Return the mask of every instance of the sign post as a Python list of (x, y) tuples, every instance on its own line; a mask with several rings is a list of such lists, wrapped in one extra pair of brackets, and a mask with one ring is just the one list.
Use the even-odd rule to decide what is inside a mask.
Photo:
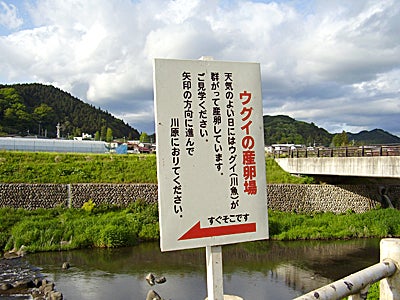
[(160, 246), (162, 251), (167, 251), (200, 247), (206, 247), (209, 300), (223, 300), (222, 261), (221, 245), (268, 238), (268, 229), (265, 170), (265, 162), (260, 71), (259, 63), (228, 62), (205, 60), (185, 60), (155, 59), (154, 70), (158, 187), (160, 230)]
[(208, 299), (210, 300), (223, 299), (223, 282), (222, 259), (222, 250), (221, 246), (206, 246), (206, 259), (207, 281)]

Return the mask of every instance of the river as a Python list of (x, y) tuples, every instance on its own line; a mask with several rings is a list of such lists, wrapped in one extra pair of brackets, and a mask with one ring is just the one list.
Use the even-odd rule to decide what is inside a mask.
[[(56, 283), (56, 289), (62, 292), (66, 300), (97, 300), (122, 299), (145, 300), (148, 290), (153, 289), (164, 299), (178, 300), (203, 299), (207, 296), (206, 283), (205, 249), (195, 249), (161, 253), (158, 243), (144, 243), (134, 247), (114, 249), (93, 249), (30, 254), (25, 258), (31, 265), (40, 267), (42, 274)], [(236, 295), (248, 300), (269, 299), (273, 300), (290, 299), (355, 272), (379, 261), (379, 239), (361, 239), (359, 240), (333, 241), (294, 241), (290, 242), (262, 241), (223, 246), (224, 294)], [(150, 286), (144, 278), (150, 272), (167, 279), (166, 283)], [(67, 271), (61, 268), (63, 262), (69, 262), (71, 266)]]

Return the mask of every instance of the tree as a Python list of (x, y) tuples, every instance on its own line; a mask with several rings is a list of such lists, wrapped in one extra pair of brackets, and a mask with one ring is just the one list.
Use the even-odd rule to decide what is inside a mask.
[(82, 133), (81, 128), (77, 127), (74, 129), (73, 135), (76, 137), (81, 137), (82, 135)]
[(74, 130), (72, 126), (70, 121), (66, 120), (64, 120), (66, 121), (61, 124), (61, 131), (67, 134), (68, 138), (69, 136), (73, 131)]
[(107, 129), (107, 128), (104, 124), (101, 128), (100, 135), (100, 140), (102, 141), (106, 141)]
[(107, 128), (106, 135), (106, 142), (111, 142), (113, 139), (113, 133), (111, 128)]
[(28, 110), (21, 97), (14, 88), (2, 88), (0, 91), (0, 124), (5, 131), (12, 132), (24, 132), (28, 129), (30, 124), (31, 124), (32, 118), (28, 111)]
[(147, 142), (145, 143), (149, 142), (149, 138), (147, 133), (146, 132), (142, 132), (140, 136), (140, 142), (144, 143)]
[(96, 130), (94, 138), (96, 142), (97, 141), (100, 141), (100, 133), (101, 132), (97, 131)]
[(41, 103), (39, 106), (34, 109), (34, 115), (37, 120), (43, 122), (50, 121), (53, 117), (54, 112), (53, 108), (48, 105), (44, 103)]
[(346, 131), (343, 130), (342, 133), (338, 134), (335, 134), (333, 138), (332, 137), (332, 142), (333, 146), (337, 147), (346, 146), (349, 144), (348, 137)]
[[(38, 122), (39, 126), (39, 128), (42, 126), (42, 130), (47, 126), (45, 125), (49, 125), (54, 118), (54, 112), (53, 108), (48, 105), (44, 103), (41, 103), (40, 105), (35, 108), (33, 113), (34, 119)], [(40, 129), (39, 130), (39, 135), (41, 134)]]

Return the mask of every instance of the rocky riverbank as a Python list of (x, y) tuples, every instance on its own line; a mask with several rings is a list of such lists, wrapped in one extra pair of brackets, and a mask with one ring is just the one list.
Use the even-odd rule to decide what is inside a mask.
[(12, 257), (5, 255), (8, 258), (0, 258), (0, 299), (20, 299), (49, 300), (62, 300), (63, 296), (62, 293), (56, 291), (54, 283), (47, 281), (40, 272), (40, 268), (31, 265), (21, 256), (16, 256)]

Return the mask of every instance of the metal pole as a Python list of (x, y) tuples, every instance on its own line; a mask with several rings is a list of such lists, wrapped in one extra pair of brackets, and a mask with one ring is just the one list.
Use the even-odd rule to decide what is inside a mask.
[(206, 246), (206, 258), (207, 276), (207, 280), (208, 300), (224, 300), (223, 287), (223, 282), (222, 259), (222, 250), (221, 246)]

